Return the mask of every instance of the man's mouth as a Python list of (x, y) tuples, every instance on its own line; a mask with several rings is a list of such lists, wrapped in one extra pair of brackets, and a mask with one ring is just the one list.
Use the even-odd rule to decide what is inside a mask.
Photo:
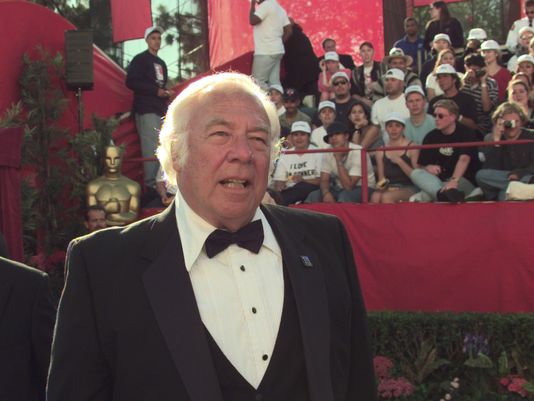
[(220, 182), (222, 185), (228, 188), (245, 188), (249, 186), (250, 182), (246, 180), (236, 179), (225, 179)]

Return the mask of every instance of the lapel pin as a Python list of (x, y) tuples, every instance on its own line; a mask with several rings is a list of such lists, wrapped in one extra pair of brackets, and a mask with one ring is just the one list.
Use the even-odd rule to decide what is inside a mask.
[(307, 256), (300, 256), (302, 262), (304, 266), (309, 268), (313, 267), (313, 265), (309, 257)]

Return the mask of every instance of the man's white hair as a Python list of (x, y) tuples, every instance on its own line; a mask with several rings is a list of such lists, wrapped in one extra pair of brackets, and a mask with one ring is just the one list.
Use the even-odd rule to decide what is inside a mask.
[(188, 149), (186, 141), (187, 135), (191, 135), (190, 124), (193, 110), (211, 93), (245, 94), (259, 101), (266, 113), (270, 124), (271, 170), (274, 162), (276, 151), (276, 146), (280, 133), (280, 125), (275, 106), (270, 100), (265, 92), (248, 76), (240, 73), (230, 72), (224, 72), (208, 76), (192, 83), (177, 96), (169, 107), (159, 136), (160, 142), (157, 153), (162, 168), (168, 180), (172, 183), (176, 183), (176, 173), (173, 167), (173, 161), (177, 158), (179, 166), (183, 166), (186, 162)]

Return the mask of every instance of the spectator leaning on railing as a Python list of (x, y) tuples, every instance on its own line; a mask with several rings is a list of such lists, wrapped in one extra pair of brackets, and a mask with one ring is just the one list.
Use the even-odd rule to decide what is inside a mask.
[[(486, 160), (483, 167), (476, 175), (476, 181), (488, 200), (505, 200), (506, 190), (511, 181), (520, 181), (524, 183), (534, 183), (534, 143), (512, 145), (502, 145), (498, 144), (490, 147), (486, 154)], [(523, 128), (527, 121), (527, 118), (521, 107), (516, 104), (506, 102), (500, 105), (493, 115), (494, 125), (492, 135), (488, 139), (492, 141), (529, 139), (534, 140), (534, 134), (524, 131)]]

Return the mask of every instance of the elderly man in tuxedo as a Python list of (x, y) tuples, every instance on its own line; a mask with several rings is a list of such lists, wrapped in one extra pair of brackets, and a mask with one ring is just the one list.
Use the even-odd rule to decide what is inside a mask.
[(375, 389), (363, 302), (350, 245), (342, 224), (334, 217), (261, 204), (273, 158), (273, 145), (280, 131), (276, 108), (247, 75), (223, 73), (201, 79), (184, 90), (171, 104), (161, 133), (158, 157), (168, 177), (179, 185), (174, 203), (161, 214), (123, 228), (103, 230), (71, 243), (68, 254), (66, 285), (60, 305), (48, 385), (48, 401), (154, 401), (238, 401), (259, 400), (324, 401), (375, 400)]

